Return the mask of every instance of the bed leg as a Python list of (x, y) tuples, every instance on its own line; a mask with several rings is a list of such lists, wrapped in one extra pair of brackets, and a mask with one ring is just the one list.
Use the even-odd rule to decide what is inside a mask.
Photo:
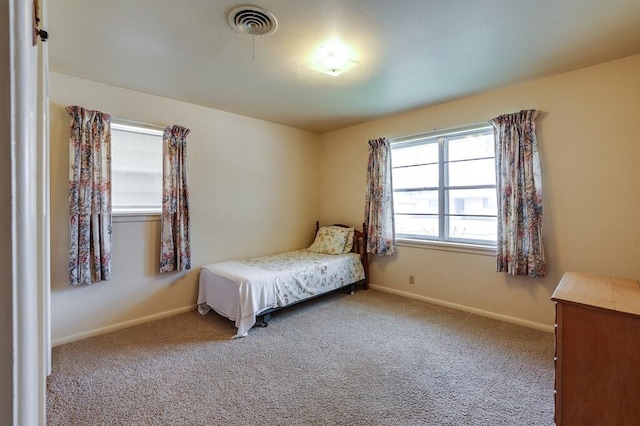
[(351, 284), (348, 286), (348, 290), (349, 294), (354, 294), (355, 292), (355, 284)]
[(268, 322), (271, 320), (271, 316), (270, 313), (268, 313), (261, 316), (262, 321), (258, 324), (262, 327), (266, 327), (268, 326)]

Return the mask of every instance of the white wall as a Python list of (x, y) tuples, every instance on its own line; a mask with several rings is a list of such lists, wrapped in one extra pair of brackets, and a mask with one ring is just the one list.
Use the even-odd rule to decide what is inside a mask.
[[(57, 73), (51, 73), (50, 91), (51, 107), (51, 175), (52, 269), (52, 338), (55, 345), (103, 331), (177, 312), (194, 307), (197, 297), (197, 279), (200, 266), (211, 262), (265, 254), (308, 246), (312, 241), (318, 213), (321, 142), (316, 134), (233, 114), (102, 84)], [(191, 129), (188, 139), (188, 166), (192, 228), (192, 271), (159, 275), (159, 221), (143, 222), (114, 219), (113, 230), (112, 280), (82, 287), (69, 287), (67, 275), (68, 253), (68, 144), (70, 118), (64, 110), (65, 105), (78, 105), (107, 112), (116, 117), (161, 126), (179, 124)]]
[[(638, 221), (640, 206), (640, 137), (637, 123), (640, 114), (640, 54), (630, 57), (554, 77), (515, 86), (383, 119), (322, 135), (322, 159), (321, 220), (328, 223), (336, 220), (360, 223), (363, 217), (367, 156), (367, 140), (379, 137), (397, 137), (484, 122), (498, 115), (526, 109), (536, 109), (543, 111), (537, 120), (537, 133), (542, 165), (544, 192), (544, 236), (549, 264), (549, 275), (546, 279), (518, 278), (495, 272), (494, 257), (403, 246), (395, 258), (373, 258), (370, 269), (372, 284), (418, 297), (452, 304), (548, 329), (554, 323), (554, 311), (550, 296), (565, 271), (576, 271), (640, 279), (640, 227)], [(409, 274), (417, 276), (415, 285), (408, 285)]]

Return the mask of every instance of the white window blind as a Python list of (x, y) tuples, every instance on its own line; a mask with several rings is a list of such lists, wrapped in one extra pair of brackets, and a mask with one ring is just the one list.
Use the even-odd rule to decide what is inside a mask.
[(162, 143), (163, 131), (142, 126), (121, 123), (114, 121), (111, 126), (112, 211), (114, 215), (139, 214), (156, 214), (161, 213), (162, 205)]

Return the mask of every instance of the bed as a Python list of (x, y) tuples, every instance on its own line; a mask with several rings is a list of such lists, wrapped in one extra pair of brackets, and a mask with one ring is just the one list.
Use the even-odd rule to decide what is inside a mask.
[(362, 232), (348, 226), (340, 224), (321, 227), (317, 221), (315, 239), (312, 245), (305, 249), (248, 259), (227, 261), (205, 265), (200, 272), (199, 283), (198, 310), (203, 316), (212, 310), (236, 323), (237, 333), (233, 338), (245, 337), (250, 329), (257, 323), (262, 326), (267, 326), (272, 312), (341, 289), (345, 289), (353, 293), (357, 284), (362, 284), (363, 289), (368, 289), (368, 266), (366, 250), (367, 237), (365, 226)]

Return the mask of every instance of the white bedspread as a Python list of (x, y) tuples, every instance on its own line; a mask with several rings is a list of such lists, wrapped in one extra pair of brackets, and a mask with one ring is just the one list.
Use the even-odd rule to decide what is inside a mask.
[[(280, 254), (236, 261), (230, 261), (206, 265), (200, 275), (200, 285), (198, 303), (200, 313), (207, 313), (212, 307), (219, 313), (235, 321), (238, 332), (234, 337), (244, 337), (255, 323), (255, 317), (267, 309), (284, 306), (364, 279), (364, 270), (358, 254), (352, 253), (341, 255), (327, 255), (300, 250)], [(218, 299), (225, 297), (225, 293), (230, 297), (222, 301)], [(224, 280), (216, 279), (223, 276)]]

